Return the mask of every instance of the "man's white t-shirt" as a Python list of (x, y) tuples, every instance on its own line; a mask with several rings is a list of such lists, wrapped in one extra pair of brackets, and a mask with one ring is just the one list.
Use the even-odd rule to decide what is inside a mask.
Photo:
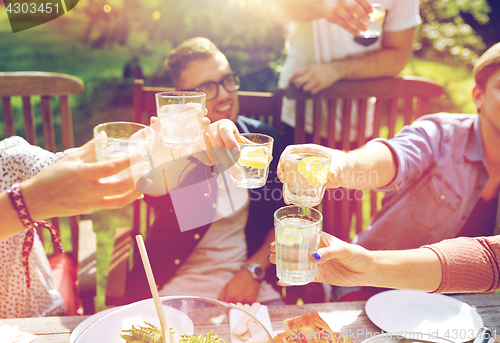
[[(184, 295), (199, 296), (217, 299), (225, 286), (241, 268), (247, 258), (247, 250), (245, 232), (245, 228), (248, 218), (250, 200), (248, 190), (234, 185), (230, 179), (229, 172), (225, 171), (224, 176), (229, 182), (224, 183), (219, 180), (216, 210), (216, 218), (222, 218), (213, 222), (201, 240), (185, 262), (179, 269), (171, 280), (159, 291), (159, 295)], [(268, 283), (264, 280), (260, 284), (257, 301), (261, 303), (274, 300), (281, 299), (280, 294)], [(229, 192), (233, 201), (233, 206), (228, 202)], [(236, 211), (232, 212), (234, 207)], [(229, 189), (225, 188), (226, 184)]]
[[(289, 30), (285, 45), (288, 53), (278, 83), (278, 88), (286, 88), (292, 75), (306, 66), (334, 61), (365, 54), (381, 48), (381, 38), (371, 45), (365, 46), (356, 42), (353, 35), (339, 26), (331, 23), (324, 18), (309, 22), (298, 22), (290, 23)], [(419, 14), (419, 0), (367, 0), (371, 3), (377, 2), (385, 5), (387, 11), (384, 23), (384, 32), (395, 32), (405, 30), (419, 25), (421, 21)], [(281, 120), (290, 126), (295, 127), (295, 102), (284, 97)], [(306, 110), (306, 132), (312, 132), (312, 103)], [(337, 127), (341, 125), (339, 115)]]

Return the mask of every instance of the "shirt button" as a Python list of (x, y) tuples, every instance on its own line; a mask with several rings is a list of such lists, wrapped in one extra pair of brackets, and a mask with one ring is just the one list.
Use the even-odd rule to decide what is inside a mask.
[(213, 203), (212, 206), (214, 210), (216, 207), (216, 203)]
[(195, 240), (197, 240), (201, 237), (200, 236), (199, 234), (195, 234), (194, 237)]
[(173, 212), (173, 209), (170, 209), (170, 212)]
[(180, 260), (179, 259), (175, 259), (174, 262), (175, 265), (179, 265), (180, 264)]
[(446, 195), (441, 195), (440, 198), (440, 200), (444, 201), (446, 197), (444, 196)]

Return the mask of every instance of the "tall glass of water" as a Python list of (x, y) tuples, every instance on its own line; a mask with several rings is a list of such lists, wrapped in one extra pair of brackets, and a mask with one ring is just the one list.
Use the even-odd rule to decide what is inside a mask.
[(115, 175), (102, 179), (101, 182), (109, 182), (118, 181), (133, 175), (135, 180), (137, 180), (148, 171), (152, 169), (151, 160), (151, 151), (154, 143), (155, 133), (153, 129), (147, 126), (141, 124), (129, 122), (110, 122), (97, 125), (94, 129), (95, 149), (97, 161), (104, 161), (133, 154), (140, 155), (140, 160), (128, 168)]
[(155, 95), (156, 101), (157, 115), (161, 124), (161, 132), (163, 144), (168, 147), (175, 148), (185, 148), (197, 146), (202, 140), (202, 128), (201, 124), (204, 116), (206, 94), (201, 92), (177, 91), (171, 92), (162, 92)]
[(284, 195), (289, 202), (296, 205), (306, 207), (312, 207), (318, 205), (322, 200), (324, 194), (331, 162), (331, 156), (323, 152), (319, 149), (295, 147), (287, 151), (284, 160)]
[(303, 285), (313, 281), (316, 274), (316, 264), (311, 261), (310, 256), (318, 247), (323, 218), (320, 212), (312, 208), (293, 206), (279, 208), (274, 214), (276, 253), (276, 263), (277, 277), (282, 281), (291, 285)]

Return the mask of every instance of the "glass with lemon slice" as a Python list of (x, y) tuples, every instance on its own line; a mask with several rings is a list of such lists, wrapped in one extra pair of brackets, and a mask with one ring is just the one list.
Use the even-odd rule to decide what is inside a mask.
[(262, 134), (245, 133), (240, 135), (246, 143), (239, 143), (240, 153), (237, 158), (236, 163), (241, 169), (243, 173), (243, 179), (238, 181), (234, 178), (232, 178), (234, 184), (243, 188), (258, 188), (264, 186), (267, 180), (269, 167), (272, 156), (273, 143), (274, 141), (272, 137)]
[(274, 215), (276, 251), (276, 261), (277, 277), (282, 281), (292, 285), (302, 285), (313, 281), (316, 274), (316, 264), (311, 261), (310, 257), (313, 252), (317, 250), (320, 238), (319, 235), (322, 229), (322, 214), (315, 209), (296, 206), (288, 206), (278, 209)]
[(384, 5), (377, 3), (372, 3), (372, 11), (369, 15), (369, 21), (367, 22), (368, 30), (360, 32), (360, 36), (366, 38), (376, 38), (381, 36), (384, 21), (386, 13), (386, 9)]
[(325, 191), (325, 187), (328, 177), (329, 170), (331, 162), (331, 156), (320, 151), (313, 151), (309, 148), (303, 151), (295, 149), (288, 151), (285, 156), (284, 173), (284, 195), (289, 202), (298, 206), (311, 207), (318, 205), (322, 200)]

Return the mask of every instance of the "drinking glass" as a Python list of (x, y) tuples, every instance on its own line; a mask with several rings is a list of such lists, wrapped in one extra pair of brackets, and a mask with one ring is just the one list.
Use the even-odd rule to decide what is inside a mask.
[(128, 168), (112, 176), (100, 180), (104, 183), (109, 182), (118, 181), (133, 175), (135, 180), (137, 180), (148, 171), (152, 169), (151, 160), (151, 150), (154, 143), (155, 131), (151, 128), (141, 124), (129, 122), (111, 122), (98, 125), (94, 128), (95, 150), (97, 161), (106, 161), (115, 158), (137, 153), (141, 156), (140, 160), (132, 165)]
[(161, 132), (163, 144), (168, 147), (175, 148), (185, 148), (197, 146), (202, 140), (202, 127), (201, 125), (204, 115), (206, 94), (201, 92), (190, 92), (175, 91), (171, 92), (155, 93), (157, 114), (161, 124)]
[(325, 186), (328, 178), (328, 174), (331, 162), (331, 157), (327, 154), (319, 150), (315, 150), (311, 148), (304, 149), (300, 148), (295, 148), (287, 151), (284, 160), (284, 195), (289, 202), (298, 206), (311, 207), (318, 205), (322, 200), (325, 190)]
[(360, 32), (360, 36), (366, 38), (375, 38), (380, 37), (381, 34), (386, 13), (386, 9), (384, 5), (377, 3), (372, 3), (372, 11), (369, 15), (369, 21), (367, 22), (368, 30)]
[(289, 206), (278, 209), (274, 215), (276, 251), (276, 263), (277, 277), (282, 281), (291, 285), (303, 285), (313, 281), (315, 277), (317, 268), (316, 264), (311, 261), (310, 256), (318, 247), (323, 218), (321, 213), (313, 208), (309, 208), (296, 206)]
[(247, 143), (239, 143), (240, 154), (236, 163), (241, 169), (243, 173), (243, 178), (239, 181), (231, 176), (234, 183), (238, 186), (244, 188), (258, 188), (264, 186), (267, 180), (270, 161), (272, 153), (274, 139), (272, 137), (262, 134), (245, 133), (240, 135)]

